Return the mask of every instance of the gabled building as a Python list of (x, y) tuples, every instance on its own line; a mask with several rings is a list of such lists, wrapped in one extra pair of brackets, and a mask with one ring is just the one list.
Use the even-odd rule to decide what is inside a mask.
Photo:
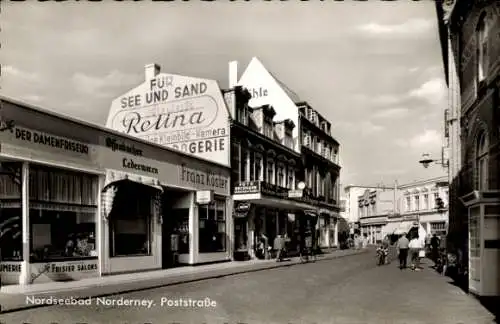
[[(275, 127), (290, 131), (291, 138), (285, 138), (287, 146), (301, 156), (301, 173), (296, 175), (298, 181), (305, 183), (304, 194), (309, 201), (313, 202), (314, 207), (307, 212), (313, 216), (314, 226), (318, 232), (319, 244), (323, 247), (329, 247), (336, 246), (338, 242), (337, 230), (340, 207), (339, 196), (339, 176), (341, 168), (339, 164), (339, 143), (331, 136), (331, 124), (304, 101), (265, 67), (260, 60), (254, 57), (239, 79), (237, 75), (237, 62), (230, 63), (230, 78), (237, 84), (248, 90), (250, 97), (248, 106), (254, 109), (268, 105), (272, 107), (274, 111)], [(291, 128), (284, 124), (296, 126)]]
[(263, 245), (265, 252), (277, 235), (287, 235), (291, 240), (289, 244), (292, 251), (299, 245), (297, 239), (314, 230), (314, 216), (308, 212), (316, 209), (315, 202), (306, 194), (295, 197), (289, 194), (296, 189), (302, 173), (301, 155), (293, 149), (293, 132), (296, 124), (289, 119), (276, 120), (276, 110), (270, 105), (249, 107), (250, 92), (238, 86), (226, 91), (225, 95), (232, 116), (231, 127), (231, 143), (232, 191), (234, 203), (234, 229), (235, 259), (248, 256), (252, 258), (267, 257), (266, 253), (259, 255), (259, 245)]

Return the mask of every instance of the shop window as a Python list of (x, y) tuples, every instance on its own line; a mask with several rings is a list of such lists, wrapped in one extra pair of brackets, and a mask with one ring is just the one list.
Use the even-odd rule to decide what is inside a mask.
[(42, 262), (72, 259), (90, 258), (97, 257), (95, 233), (95, 213), (39, 209), (30, 209), (30, 262)]
[(470, 274), (472, 280), (480, 281), (480, 268), (481, 246), (481, 235), (480, 218), (480, 214), (479, 207), (475, 208), (470, 210), (469, 224), (469, 239), (470, 237), (469, 248), (471, 261)]
[(34, 165), (30, 166), (29, 183), (30, 208), (29, 213), (30, 235), (30, 262), (42, 262), (72, 259), (91, 258), (97, 257), (95, 236), (98, 192), (98, 180), (97, 176)]
[(142, 184), (125, 181), (117, 184), (117, 191), (113, 202), (113, 206), (109, 218), (110, 240), (110, 254), (113, 257), (126, 256), (136, 256), (151, 255), (151, 241), (152, 223), (154, 215), (154, 205), (156, 190)]
[(216, 199), (211, 205), (201, 205), (198, 207), (199, 221), (199, 253), (226, 252), (226, 203), (224, 199)]
[[(0, 232), (1, 236), (0, 239), (2, 244), (1, 251), (1, 257), (3, 261), (23, 261), (22, 248), (22, 210), (19, 202), (19, 206), (14, 208), (6, 208), (4, 207), (0, 208)], [(2, 205), (3, 206), (5, 202), (1, 201)]]

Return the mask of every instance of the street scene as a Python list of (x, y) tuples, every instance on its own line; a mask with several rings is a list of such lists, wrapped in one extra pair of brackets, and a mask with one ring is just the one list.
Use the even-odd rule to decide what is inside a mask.
[(288, 1), (50, 2), (2, 2), (0, 110), (0, 323), (288, 323), (499, 323), (500, 296), (500, 114), (500, 2), (472, 0), (400, 1)]
[[(197, 323), (415, 323), (494, 323), (492, 315), (447, 279), (427, 269), (428, 264), (422, 264), (427, 270), (420, 272), (400, 271), (395, 262), (379, 268), (375, 265), (374, 251), (362, 254), (304, 264), (261, 271), (114, 296), (108, 296), (108, 302), (125, 300), (152, 301), (157, 306), (127, 306), (98, 305), (95, 299), (90, 306), (51, 306), (3, 315), (3, 323)], [(188, 302), (206, 299), (214, 302), (213, 306), (189, 306)], [(174, 306), (182, 299), (186, 301), (186, 306)]]

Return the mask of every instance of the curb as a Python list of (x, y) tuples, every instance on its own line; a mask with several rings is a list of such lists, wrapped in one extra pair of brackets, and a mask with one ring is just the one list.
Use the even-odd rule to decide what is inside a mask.
[[(257, 265), (254, 267), (250, 266), (249, 268), (243, 267), (239, 269), (218, 269), (210, 271), (193, 274), (184, 275), (182, 274), (176, 277), (165, 277), (106, 285), (97, 285), (85, 287), (76, 290), (61, 292), (62, 291), (32, 293), (31, 295), (41, 298), (46, 297), (67, 298), (69, 291), (76, 300), (92, 297), (105, 297), (142, 291), (206, 280), (214, 279), (242, 274), (293, 266), (317, 262), (319, 261), (330, 260), (367, 253), (369, 251), (364, 250), (340, 255), (326, 255), (319, 257), (314, 261), (305, 262), (303, 263), (297, 260), (286, 261), (282, 263)], [(20, 298), (18, 305), (5, 309), (0, 304), (0, 314), (12, 313), (29, 309), (55, 306), (50, 304), (26, 304), (26, 296), (30, 295), (29, 293), (21, 294), (5, 294), (7, 299), (12, 298)]]

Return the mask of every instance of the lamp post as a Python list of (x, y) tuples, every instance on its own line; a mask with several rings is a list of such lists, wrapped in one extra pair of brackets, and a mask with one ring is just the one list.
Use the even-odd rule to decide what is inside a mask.
[(448, 169), (449, 167), (449, 160), (445, 160), (443, 155), (440, 160), (432, 159), (431, 159), (429, 154), (428, 153), (424, 153), (421, 160), (418, 162), (422, 164), (424, 168), (428, 168), (431, 163), (434, 163), (440, 165), (445, 169)]

